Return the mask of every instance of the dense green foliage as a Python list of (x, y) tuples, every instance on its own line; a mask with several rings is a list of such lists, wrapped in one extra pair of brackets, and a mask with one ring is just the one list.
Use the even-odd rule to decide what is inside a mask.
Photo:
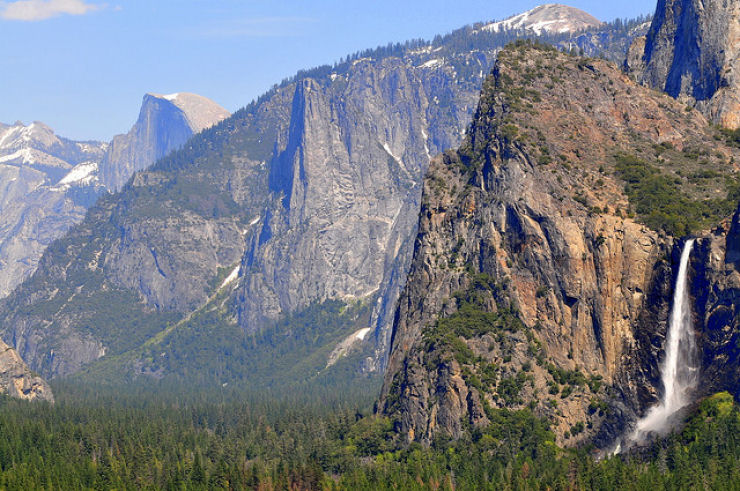
[(378, 375), (368, 376), (360, 371), (361, 360), (369, 354), (370, 345), (353, 350), (330, 367), (326, 365), (330, 354), (338, 343), (358, 330), (369, 325), (370, 303), (357, 301), (349, 304), (335, 299), (313, 304), (305, 309), (285, 317), (262, 331), (248, 334), (229, 316), (228, 291), (221, 291), (192, 316), (169, 326), (140, 347), (120, 355), (101, 359), (69, 379), (84, 384), (98, 384), (123, 388), (132, 383), (158, 388), (176, 386), (186, 387), (185, 392), (200, 391), (221, 386), (240, 391), (266, 391), (277, 396), (286, 393), (309, 393), (316, 390), (347, 391), (358, 383), (378, 387)]
[(546, 423), (526, 411), (492, 411), (491, 425), (483, 430), (472, 429), (459, 441), (436, 440), (429, 449), (414, 444), (402, 449), (393, 445), (392, 420), (358, 413), (375, 395), (371, 392), (353, 397), (353, 404), (330, 409), (339, 397), (318, 396), (311, 399), (276, 402), (257, 395), (236, 397), (179, 399), (172, 394), (141, 394), (107, 396), (62, 384), (55, 387), (61, 398), (55, 406), (0, 398), (0, 487), (7, 489), (73, 488), (176, 489), (484, 489), (740, 489), (740, 412), (729, 394), (722, 393), (703, 401), (682, 432), (629, 455), (596, 461), (588, 449), (564, 450), (557, 447)]
[[(685, 236), (702, 228), (716, 224), (723, 218), (731, 214), (736, 208), (738, 200), (738, 180), (727, 177), (727, 197), (711, 199), (701, 199), (693, 198), (681, 190), (682, 180), (671, 176), (645, 161), (634, 156), (621, 154), (616, 156), (616, 172), (625, 182), (625, 191), (637, 213), (648, 226), (657, 230), (663, 230), (674, 236)], [(725, 179), (721, 174), (709, 174), (710, 178)]]

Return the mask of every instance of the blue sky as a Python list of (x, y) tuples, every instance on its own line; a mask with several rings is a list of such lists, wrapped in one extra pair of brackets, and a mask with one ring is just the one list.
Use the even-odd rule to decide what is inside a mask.
[[(413, 38), (429, 38), (474, 22), (505, 18), (545, 2), (530, 1), (428, 0), (145, 0), (122, 1), (110, 0), (0, 0), (0, 123), (42, 121), (52, 126), (61, 135), (76, 139), (108, 139), (115, 134), (126, 132), (136, 119), (144, 92), (195, 92), (213, 99), (231, 111), (242, 107), (276, 83), (300, 69), (337, 61), (342, 56), (359, 50)], [(604, 20), (652, 13), (656, 4), (632, 0), (617, 2), (575, 0), (568, 3)]]

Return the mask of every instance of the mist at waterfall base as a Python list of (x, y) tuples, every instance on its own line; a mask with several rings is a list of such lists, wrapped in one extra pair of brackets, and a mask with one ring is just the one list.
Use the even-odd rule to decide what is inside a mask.
[(651, 408), (646, 415), (637, 422), (633, 431), (618, 445), (613, 453), (618, 453), (630, 447), (644, 443), (653, 435), (665, 435), (674, 427), (673, 415), (692, 402), (692, 395), (698, 383), (699, 367), (698, 352), (693, 328), (692, 315), (688, 285), (688, 264), (695, 240), (691, 239), (687, 241), (682, 252), (674, 293), (672, 310), (670, 315), (665, 344), (665, 357), (660, 367), (663, 390), (663, 394), (659, 404)]

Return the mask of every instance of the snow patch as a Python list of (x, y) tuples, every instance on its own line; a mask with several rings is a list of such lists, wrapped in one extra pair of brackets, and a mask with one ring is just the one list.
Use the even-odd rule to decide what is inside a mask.
[(436, 68), (440, 67), (444, 65), (444, 59), (431, 59), (419, 66), (422, 68)]
[(224, 280), (220, 286), (219, 289), (220, 290), (224, 288), (231, 283), (238, 279), (238, 277), (240, 270), (241, 265), (237, 265), (232, 271)]
[(430, 149), (429, 151), (428, 143), (428, 139), (429, 137), (426, 131), (422, 128), (421, 132), (424, 142), (424, 147), (426, 155), (429, 160), (431, 160)]
[(8, 130), (3, 136), (0, 140), (0, 147), (5, 146), (9, 142), (14, 144), (17, 138), (23, 134), (24, 127), (20, 127), (13, 127)]
[(18, 159), (22, 159), (22, 163), (30, 164), (36, 163), (31, 149), (27, 148), (24, 148), (6, 156), (0, 157), (0, 163), (12, 161)]
[(371, 332), (372, 328), (364, 328), (359, 330), (354, 334), (354, 338), (358, 340), (363, 341), (370, 332)]
[(109, 145), (105, 143), (92, 144), (83, 142), (77, 142), (76, 145), (80, 150), (86, 153), (91, 153), (99, 150), (102, 151), (106, 151)]
[(383, 147), (386, 152), (402, 167), (403, 167), (403, 163), (401, 159), (394, 155), (394, 154), (387, 143), (383, 143)]
[(480, 31), (487, 31), (495, 33), (514, 30), (529, 30), (539, 35), (544, 32), (557, 33), (575, 32), (583, 29), (601, 26), (600, 21), (584, 11), (574, 8), (556, 4), (545, 4), (523, 13), (511, 17), (502, 21), (490, 23), (482, 27)]
[(74, 184), (88, 184), (97, 178), (96, 174), (98, 169), (98, 162), (83, 162), (74, 167), (72, 170), (59, 181), (58, 185), (62, 186)]
[(179, 93), (172, 93), (174, 94), (163, 95), (161, 96), (165, 99), (169, 101), (174, 101), (179, 95)]
[(426, 46), (425, 46), (409, 52), (410, 55), (419, 55), (428, 54), (432, 53), (433, 47), (432, 45), (428, 45)]
[(333, 349), (328, 358), (326, 368), (328, 368), (335, 364), (340, 359), (348, 355), (355, 344), (365, 341), (366, 337), (373, 329), (371, 328), (364, 328), (355, 332), (343, 340)]

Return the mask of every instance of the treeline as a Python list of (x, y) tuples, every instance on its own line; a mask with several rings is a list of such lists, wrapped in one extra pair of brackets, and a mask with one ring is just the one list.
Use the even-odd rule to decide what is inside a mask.
[(127, 489), (533, 489), (739, 489), (740, 478), (740, 413), (729, 394), (720, 394), (704, 401), (682, 432), (629, 456), (616, 456), (597, 462), (588, 448), (568, 451), (557, 447), (545, 422), (528, 411), (496, 411), (489, 428), (469, 430), (464, 438), (453, 442), (440, 437), (427, 448), (416, 444), (400, 447), (393, 421), (346, 407), (332, 410), (317, 401), (300, 404), (253, 399), (225, 401), (157, 399), (121, 395), (85, 397), (68, 386), (55, 407), (0, 398), (0, 488)]
[[(445, 35), (436, 35), (431, 41), (420, 38), (385, 45), (358, 51), (341, 58), (336, 62), (298, 71), (295, 75), (285, 78), (278, 84), (273, 85), (269, 92), (245, 108), (248, 111), (272, 94), (279, 88), (307, 78), (321, 80), (334, 73), (346, 73), (353, 63), (362, 59), (380, 60), (391, 57), (403, 58), (410, 55), (413, 51), (428, 47), (435, 49), (442, 48), (438, 56), (447, 56), (457, 53), (479, 50), (489, 50), (501, 48), (514, 41), (521, 39), (536, 39), (544, 43), (554, 45), (566, 49), (570, 45), (569, 41), (575, 41), (581, 33), (545, 33), (537, 34), (531, 30), (517, 29), (509, 29), (496, 32), (481, 29), (486, 23), (477, 23), (453, 31)], [(635, 28), (651, 20), (652, 15), (641, 15), (635, 18), (618, 18), (612, 21), (603, 23), (600, 28), (589, 31), (602, 36), (625, 37)]]

